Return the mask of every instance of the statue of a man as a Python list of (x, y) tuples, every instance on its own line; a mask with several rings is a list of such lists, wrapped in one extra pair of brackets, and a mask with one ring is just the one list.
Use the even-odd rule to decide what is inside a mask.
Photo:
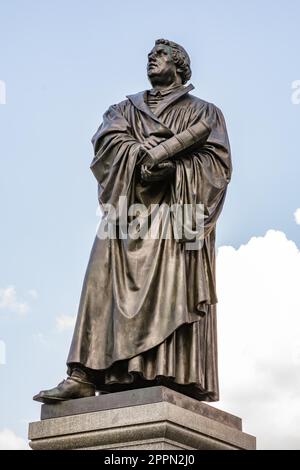
[[(215, 226), (222, 208), (231, 173), (230, 149), (223, 115), (217, 107), (190, 94), (194, 85), (185, 86), (191, 77), (190, 58), (182, 46), (168, 40), (158, 39), (148, 56), (147, 72), (152, 88), (127, 97), (124, 101), (110, 107), (104, 115), (102, 124), (92, 139), (95, 153), (91, 168), (99, 184), (99, 201), (104, 210), (106, 223), (110, 217), (106, 209), (108, 204), (115, 209), (116, 236), (96, 236), (85, 277), (76, 325), (68, 358), (68, 378), (52, 389), (40, 392), (33, 399), (48, 403), (94, 395), (96, 390), (104, 393), (162, 384), (201, 400), (216, 401), (219, 397), (217, 362), (215, 265)], [(169, 207), (191, 207), (192, 237), (173, 229), (175, 225), (158, 210), (162, 205)], [(127, 207), (142, 207), (135, 230), (145, 232), (143, 237), (123, 236), (121, 218), (128, 227), (134, 218), (128, 211), (124, 220), (124, 199)], [(203, 207), (203, 223), (200, 230), (196, 223), (197, 207)], [(157, 236), (151, 236), (155, 214), (161, 225)], [(199, 249), (187, 249), (187, 244), (201, 240)], [(187, 220), (181, 216), (181, 226)]]

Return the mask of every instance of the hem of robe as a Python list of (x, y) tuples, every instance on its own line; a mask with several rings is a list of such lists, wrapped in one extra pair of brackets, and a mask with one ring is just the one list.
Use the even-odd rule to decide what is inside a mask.
[[(88, 356), (81, 353), (80, 344), (82, 344), (83, 338), (82, 334), (77, 337), (73, 336), (70, 351), (66, 362), (67, 366), (74, 364), (80, 364), (87, 369), (100, 371), (109, 369), (115, 363), (130, 359), (135, 357), (157, 347), (165, 341), (181, 327), (187, 324), (189, 325), (201, 321), (202, 318), (207, 318), (211, 311), (216, 305), (215, 303), (211, 303), (206, 299), (197, 302), (197, 311), (192, 312), (188, 311), (186, 313), (177, 323), (164, 334), (157, 338), (153, 342), (152, 337), (149, 341), (145, 340), (140, 347), (136, 347), (136, 352), (131, 354), (128, 352), (122, 356), (117, 354), (110, 355), (110, 360), (91, 360), (89, 355), (88, 359), (85, 359), (81, 356)], [(105, 364), (103, 367), (97, 367), (94, 362), (101, 362)], [(76, 324), (75, 326), (75, 333), (76, 331)]]
[[(201, 401), (219, 401), (216, 338), (211, 338), (213, 344), (207, 345), (207, 333), (210, 328), (210, 334), (216, 325), (209, 325), (205, 315), (201, 329), (199, 322), (202, 320), (182, 324), (176, 329), (162, 342), (132, 357), (121, 360), (115, 361), (105, 369), (93, 369), (84, 364), (77, 362), (68, 362), (68, 374), (70, 375), (73, 369), (78, 367), (85, 371), (90, 379), (96, 386), (98, 390), (104, 393), (111, 393), (140, 388), (162, 385)], [(214, 318), (209, 320), (214, 323)], [(211, 357), (206, 356), (211, 353)]]

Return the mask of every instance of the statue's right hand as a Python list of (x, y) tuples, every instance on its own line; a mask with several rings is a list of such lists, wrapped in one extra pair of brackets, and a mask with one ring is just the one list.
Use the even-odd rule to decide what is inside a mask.
[(138, 165), (146, 165), (150, 168), (154, 166), (156, 162), (154, 160), (148, 152), (152, 147), (148, 148), (144, 145), (140, 148), (139, 155)]
[(148, 150), (149, 150), (155, 147), (165, 140), (166, 140), (165, 138), (152, 135), (153, 136), (148, 137), (143, 143), (143, 147)]

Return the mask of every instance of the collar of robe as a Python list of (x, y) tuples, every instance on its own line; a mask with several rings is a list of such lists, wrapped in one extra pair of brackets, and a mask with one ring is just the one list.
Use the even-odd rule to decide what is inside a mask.
[(159, 118), (159, 117), (165, 109), (176, 101), (180, 98), (188, 93), (195, 87), (191, 84), (185, 87), (181, 87), (174, 89), (175, 90), (167, 95), (167, 96), (157, 108), (155, 111), (155, 114), (151, 111), (146, 102), (146, 98), (147, 90), (145, 91), (139, 92), (135, 94), (126, 96), (135, 107), (149, 116), (161, 124), (163, 124)]
[(157, 88), (153, 88), (150, 90), (148, 90), (148, 94), (151, 95), (155, 96), (159, 96), (163, 97), (172, 93), (175, 91), (178, 91), (185, 88), (184, 85), (180, 84), (181, 85), (174, 85), (174, 84), (170, 87), (161, 89)]

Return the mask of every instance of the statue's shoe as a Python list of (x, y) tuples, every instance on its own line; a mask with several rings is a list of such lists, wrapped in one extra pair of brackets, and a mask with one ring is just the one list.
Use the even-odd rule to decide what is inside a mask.
[(95, 386), (90, 383), (81, 382), (76, 380), (71, 377), (69, 377), (58, 384), (58, 386), (51, 389), (42, 391), (33, 397), (33, 400), (38, 401), (44, 403), (52, 403), (74, 399), (86, 397), (90, 397), (95, 395)]

